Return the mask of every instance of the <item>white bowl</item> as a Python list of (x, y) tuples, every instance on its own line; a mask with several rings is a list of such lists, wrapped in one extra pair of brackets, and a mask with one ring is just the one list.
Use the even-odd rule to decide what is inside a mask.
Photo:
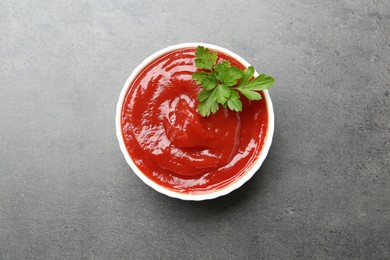
[[(272, 142), (274, 131), (274, 114), (272, 102), (268, 91), (263, 91), (266, 103), (268, 115), (268, 125), (267, 134), (262, 149), (253, 165), (244, 175), (234, 182), (223, 188), (213, 192), (202, 194), (188, 194), (176, 192), (159, 185), (147, 177), (135, 164), (127, 151), (122, 133), (121, 118), (122, 109), (124, 100), (131, 83), (142, 70), (149, 64), (156, 59), (165, 54), (178, 49), (196, 47), (201, 45), (207, 48), (227, 54), (235, 59), (246, 67), (250, 66), (250, 64), (238, 55), (224, 48), (215, 45), (203, 43), (182, 43), (184, 44), (173, 45), (156, 52), (147, 58), (136, 67), (126, 81), (120, 94), (116, 109), (116, 132), (120, 148), (127, 162), (136, 175), (146, 184), (157, 191), (170, 197), (186, 200), (197, 201), (212, 199), (225, 195), (240, 187), (252, 177), (261, 166), (267, 155)], [(255, 76), (259, 75), (256, 71)]]

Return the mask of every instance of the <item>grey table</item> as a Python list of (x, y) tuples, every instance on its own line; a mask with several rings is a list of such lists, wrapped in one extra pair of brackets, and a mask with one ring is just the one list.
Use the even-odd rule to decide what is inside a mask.
[[(390, 259), (390, 96), (390, 2), (386, 0), (334, 1), (105, 1), (26, 1), (0, 0), (0, 259), (306, 259)], [(220, 199), (198, 203), (181, 201), (161, 195), (146, 186), (131, 172), (120, 151), (116, 139), (114, 122), (116, 102), (124, 82), (134, 67), (152, 53), (167, 46), (184, 42), (205, 42), (219, 45), (238, 53), (260, 71), (275, 76), (277, 80), (270, 93), (274, 103), (276, 122), (274, 141), (267, 159), (254, 178), (240, 189)]]

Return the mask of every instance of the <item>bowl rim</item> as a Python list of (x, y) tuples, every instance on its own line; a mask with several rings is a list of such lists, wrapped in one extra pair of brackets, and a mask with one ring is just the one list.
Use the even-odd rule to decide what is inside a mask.
[[(181, 44), (171, 45), (154, 53), (145, 59), (135, 68), (127, 79), (121, 91), (116, 107), (116, 119), (115, 117), (116, 133), (121, 151), (126, 161), (135, 174), (147, 185), (158, 192), (173, 198), (191, 201), (199, 201), (213, 199), (227, 194), (239, 188), (251, 178), (258, 171), (265, 159), (269, 151), (272, 142), (274, 131), (274, 112), (272, 102), (268, 90), (263, 91), (266, 103), (268, 118), (268, 125), (267, 132), (263, 146), (256, 161), (247, 172), (234, 182), (219, 190), (203, 194), (190, 194), (177, 192), (159, 185), (145, 175), (136, 165), (127, 151), (122, 132), (121, 117), (123, 105), (125, 98), (131, 83), (145, 67), (149, 65), (151, 62), (165, 54), (179, 49), (196, 47), (200, 45), (210, 49), (225, 53), (235, 59), (246, 67), (251, 66), (248, 62), (238, 55), (227, 49), (213, 44), (203, 43), (183, 43)], [(255, 76), (260, 75), (255, 71)]]

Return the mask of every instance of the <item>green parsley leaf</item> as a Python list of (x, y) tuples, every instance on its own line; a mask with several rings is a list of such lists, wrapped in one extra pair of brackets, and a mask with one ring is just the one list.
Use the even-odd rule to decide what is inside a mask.
[(216, 87), (215, 92), (215, 98), (217, 102), (223, 105), (226, 103), (231, 94), (231, 92), (232, 90), (224, 85), (220, 84)]
[(243, 71), (236, 67), (231, 65), (229, 61), (225, 61), (216, 63), (218, 58), (216, 52), (211, 52), (202, 46), (198, 46), (195, 53), (196, 57), (195, 62), (196, 68), (201, 69), (192, 74), (192, 78), (196, 81), (197, 84), (202, 85), (203, 89), (198, 96), (199, 103), (198, 108), (200, 114), (205, 117), (209, 116), (211, 113), (215, 114), (218, 110), (220, 105), (225, 108), (227, 108), (238, 112), (242, 111), (242, 105), (240, 93), (250, 100), (262, 100), (262, 95), (257, 91), (262, 91), (268, 89), (275, 81), (273, 77), (262, 74), (257, 77), (253, 78), (255, 71), (251, 65)]
[(198, 100), (201, 102), (205, 101), (212, 93), (213, 91), (203, 89), (199, 94), (198, 96)]
[[(211, 94), (208, 95), (203, 101), (199, 103), (198, 108), (198, 109), (200, 113), (203, 117), (208, 117), (210, 114), (211, 113), (215, 114), (219, 108), (219, 104), (216, 101), (214, 92), (216, 91), (214, 90), (213, 90)], [(205, 96), (205, 94), (203, 94), (202, 97), (203, 99)]]
[(212, 70), (218, 58), (216, 52), (214, 52), (210, 53), (208, 49), (203, 47), (204, 46), (198, 46), (195, 53), (196, 57), (195, 62), (197, 68), (202, 69)]
[(250, 100), (261, 100), (262, 98), (262, 96), (257, 92), (253, 91), (249, 89), (245, 89), (245, 88), (243, 89), (239, 89), (240, 92)]
[(251, 66), (250, 66), (244, 70), (240, 82), (237, 87), (239, 87), (246, 84), (252, 77), (254, 74), (254, 68)]
[(204, 89), (209, 90), (211, 90), (216, 87), (218, 83), (215, 75), (213, 74), (207, 74), (202, 80), (202, 84)]
[(213, 74), (208, 73), (204, 72), (194, 72), (192, 76), (193, 79), (196, 80), (196, 83), (199, 84), (203, 85), (203, 88), (207, 90), (210, 90), (216, 87), (218, 83), (215, 75)]
[(266, 90), (271, 86), (272, 86), (275, 81), (271, 76), (268, 76), (264, 74), (262, 74), (250, 81), (244, 82), (242, 85), (241, 83), (235, 88), (241, 91), (241, 89), (248, 89), (256, 91)]
[(230, 66), (230, 62), (228, 61), (223, 61), (223, 62), (216, 64), (215, 69), (216, 74), (216, 78), (220, 81), (226, 86), (229, 87), (234, 85), (237, 84), (238, 78), (239, 80), (242, 76), (242, 71), (236, 67), (232, 66)]
[(202, 84), (202, 82), (203, 78), (207, 76), (209, 74), (205, 72), (201, 72), (197, 71), (198, 72), (194, 72), (192, 75), (192, 79), (196, 80), (197, 85), (198, 84)]
[(240, 101), (240, 97), (238, 93), (232, 89), (230, 97), (227, 102), (228, 107), (232, 110), (237, 112), (242, 111), (242, 102)]

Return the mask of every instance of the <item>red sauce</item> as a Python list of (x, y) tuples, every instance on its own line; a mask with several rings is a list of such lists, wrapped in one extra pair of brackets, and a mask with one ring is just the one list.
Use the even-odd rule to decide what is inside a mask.
[[(253, 164), (262, 149), (267, 130), (267, 112), (265, 100), (253, 101), (242, 98), (243, 104), (243, 110), (240, 114), (221, 107), (216, 114), (206, 118), (201, 117), (197, 110), (198, 103), (197, 96), (201, 89), (191, 78), (192, 73), (197, 70), (194, 64), (194, 57), (195, 48), (185, 48), (165, 54), (152, 62), (142, 70), (131, 84), (125, 98), (123, 106), (121, 119), (123, 136), (127, 150), (137, 167), (149, 178), (156, 183), (169, 189), (178, 192), (194, 194), (202, 194), (216, 191), (227, 186), (244, 175)], [(218, 52), (219, 61), (230, 60), (231, 64), (242, 69), (246, 68), (233, 58), (223, 53)]]

